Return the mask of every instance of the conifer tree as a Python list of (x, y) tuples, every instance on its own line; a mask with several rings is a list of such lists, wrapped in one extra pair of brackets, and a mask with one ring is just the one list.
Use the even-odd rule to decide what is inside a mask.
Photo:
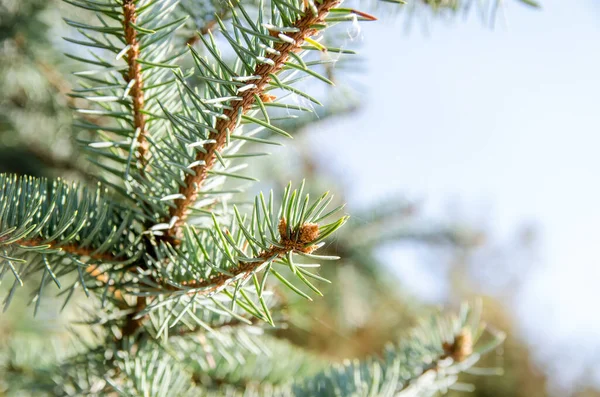
[[(434, 314), (377, 357), (332, 364), (274, 337), (271, 331), (285, 323), (280, 289), (286, 289), (309, 301), (321, 294), (319, 284), (330, 282), (318, 274), (318, 266), (335, 266), (336, 257), (325, 252), (327, 243), (348, 218), (341, 205), (335, 206), (331, 194), (308, 195), (305, 183), (286, 186), (280, 198), (270, 191), (248, 200), (241, 194), (255, 178), (246, 169), (256, 157), (266, 155), (261, 146), (276, 145), (293, 136), (284, 129), (287, 120), (320, 105), (304, 81), (309, 78), (333, 85), (326, 68), (340, 56), (352, 55), (352, 51), (334, 45), (327, 35), (339, 25), (376, 20), (370, 14), (342, 5), (340, 0), (261, 0), (249, 3), (196, 0), (64, 0), (78, 11), (79, 19), (64, 18), (70, 29), (68, 58), (80, 63), (79, 84), (69, 96), (77, 118), (78, 141), (94, 168), (89, 178), (78, 182), (0, 174), (0, 280), (11, 282), (3, 303), (5, 311), (20, 291), (32, 288), (33, 315), (41, 315), (46, 290), (58, 289), (64, 308), (81, 292), (89, 298), (77, 321), (85, 327), (73, 329), (73, 345), (57, 365), (30, 376), (40, 391), (53, 395), (124, 395), (171, 396), (178, 395), (311, 396), (430, 396), (454, 386), (458, 376), (501, 342), (503, 334), (481, 323), (479, 305), (465, 305), (455, 314)], [(422, 2), (427, 8), (458, 10), (463, 2)]]

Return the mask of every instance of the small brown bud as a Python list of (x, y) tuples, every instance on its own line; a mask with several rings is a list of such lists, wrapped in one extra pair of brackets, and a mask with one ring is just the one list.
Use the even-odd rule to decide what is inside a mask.
[(304, 223), (300, 228), (298, 241), (304, 244), (308, 243), (317, 239), (319, 235), (319, 225), (315, 223)]
[(473, 353), (473, 344), (472, 335), (470, 330), (464, 327), (458, 335), (456, 335), (453, 343), (444, 343), (443, 348), (445, 353), (445, 357), (451, 357), (454, 361), (459, 362), (464, 360)]

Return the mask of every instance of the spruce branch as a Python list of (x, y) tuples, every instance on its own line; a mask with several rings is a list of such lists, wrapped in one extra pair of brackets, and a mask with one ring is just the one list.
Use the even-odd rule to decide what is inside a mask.
[[(146, 120), (144, 113), (144, 94), (143, 87), (142, 66), (138, 61), (140, 54), (140, 44), (137, 38), (137, 32), (135, 26), (137, 19), (137, 13), (135, 0), (124, 0), (123, 5), (123, 23), (126, 43), (129, 47), (127, 59), (128, 67), (128, 74), (126, 78), (127, 85), (132, 85), (129, 94), (132, 99), (133, 123), (137, 144), (136, 148), (140, 173), (144, 177), (150, 151), (150, 146), (147, 139)], [(123, 336), (133, 335), (142, 325), (142, 319), (136, 319), (133, 314), (129, 314), (123, 330)], [(143, 310), (146, 306), (146, 300), (141, 297), (136, 297), (136, 312)]]
[[(332, 198), (326, 193), (311, 202), (309, 195), (303, 196), (303, 186), (293, 190), (290, 183), (283, 193), (283, 199), (278, 211), (273, 209), (273, 193), (267, 201), (262, 194), (256, 197), (251, 213), (243, 215), (234, 207), (234, 217), (223, 219), (230, 223), (224, 226), (213, 216), (213, 224), (198, 229), (186, 224), (180, 245), (175, 246), (163, 241), (156, 247), (154, 254), (146, 258), (147, 271), (141, 271), (139, 285), (129, 290), (130, 294), (153, 299), (143, 312), (137, 314), (138, 318), (155, 313), (161, 324), (158, 328), (159, 334), (164, 331), (167, 323), (171, 321), (170, 328), (180, 321), (193, 305), (204, 311), (222, 312), (224, 306), (238, 307), (243, 311), (274, 326), (274, 322), (269, 308), (272, 295), (265, 287), (268, 277), (279, 280), (284, 286), (305, 299), (313, 299), (292, 282), (296, 280), (318, 295), (323, 295), (310, 279), (328, 283), (330, 281), (310, 271), (320, 265), (302, 263), (297, 257), (320, 261), (330, 261), (340, 259), (335, 256), (316, 255), (314, 251), (321, 247), (326, 239), (340, 228), (347, 220), (346, 216), (336, 219), (336, 215), (344, 206), (327, 210)], [(189, 320), (203, 326), (210, 326), (205, 322), (198, 322), (198, 316), (190, 315)], [(238, 314), (227, 310), (228, 315), (239, 318)], [(335, 217), (331, 223), (321, 221), (330, 217)]]
[[(163, 119), (160, 114), (160, 104), (177, 104), (176, 80), (172, 77), (172, 70), (178, 67), (176, 63), (182, 55), (182, 51), (174, 49), (173, 42), (176, 32), (185, 23), (186, 17), (176, 18), (173, 12), (178, 3), (173, 0), (151, 1), (139, 1), (129, 0), (113, 2), (70, 0), (69, 4), (93, 11), (99, 24), (92, 21), (83, 22), (65, 19), (67, 24), (77, 29), (86, 38), (64, 38), (69, 42), (88, 48), (97, 48), (103, 51), (98, 54), (84, 54), (77, 52), (66, 54), (86, 68), (75, 73), (81, 82), (70, 96), (84, 100), (86, 105), (74, 109), (84, 117), (75, 123), (76, 127), (87, 133), (78, 139), (84, 150), (91, 154), (90, 161), (102, 170), (97, 177), (121, 195), (135, 201), (146, 218), (153, 217), (157, 210), (147, 200), (156, 180), (151, 162), (160, 154), (160, 148), (155, 147), (165, 132)], [(90, 115), (103, 117), (101, 124), (86, 119)]]
[(252, 107), (257, 99), (265, 95), (265, 90), (274, 76), (284, 68), (286, 62), (292, 54), (299, 52), (306, 39), (316, 34), (315, 25), (323, 23), (330, 10), (342, 2), (340, 0), (325, 0), (316, 6), (316, 12), (307, 8), (304, 15), (291, 26), (293, 32), (287, 35), (285, 40), (281, 41), (274, 47), (274, 51), (266, 56), (267, 61), (256, 66), (253, 75), (257, 77), (253, 88), (238, 93), (239, 100), (223, 113), (225, 117), (217, 119), (212, 137), (214, 142), (207, 145), (204, 151), (199, 151), (196, 157), (197, 165), (192, 168), (193, 172), (188, 174), (184, 181), (184, 185), (180, 187), (179, 193), (182, 197), (175, 200), (175, 206), (170, 209), (170, 218), (175, 220), (174, 224), (167, 232), (168, 237), (176, 237), (180, 235), (181, 229), (187, 219), (189, 208), (196, 200), (210, 169), (214, 166), (218, 154), (226, 144), (228, 136), (236, 129), (240, 117), (246, 114)]
[(144, 92), (142, 72), (142, 66), (138, 61), (140, 54), (140, 44), (138, 40), (135, 25), (137, 21), (137, 13), (135, 0), (124, 0), (123, 5), (123, 24), (126, 42), (129, 47), (127, 58), (128, 68), (128, 73), (126, 77), (126, 82), (132, 85), (129, 94), (132, 99), (133, 121), (133, 126), (137, 136), (137, 149), (139, 165), (141, 174), (143, 175), (148, 161), (149, 149), (149, 144), (147, 140), (146, 119), (144, 113)]
[(463, 304), (459, 313), (455, 314), (436, 313), (427, 319), (423, 319), (420, 325), (401, 338), (397, 346), (388, 346), (381, 357), (372, 357), (362, 361), (357, 360), (329, 368), (312, 378), (298, 381), (294, 395), (301, 396), (361, 395), (395, 397), (434, 396), (444, 392), (458, 381), (458, 374), (468, 370), (478, 362), (480, 358), (500, 345), (505, 338), (504, 334), (493, 329), (481, 321), (481, 304), (479, 300), (474, 304)]
[[(318, 239), (319, 235), (319, 226), (314, 223), (305, 223), (295, 230), (289, 235), (287, 231), (287, 223), (284, 217), (280, 219), (279, 226), (279, 230), (281, 238), (276, 245), (271, 245), (268, 250), (263, 251), (250, 261), (246, 260), (238, 262), (237, 266), (227, 270), (227, 274), (221, 274), (205, 279), (186, 281), (179, 283), (187, 288), (194, 290), (194, 294), (204, 295), (213, 293), (222, 289), (234, 281), (239, 280), (245, 281), (250, 275), (267, 262), (270, 262), (282, 258), (289, 253), (298, 252), (309, 254), (313, 252), (317, 247), (310, 243)], [(170, 289), (177, 290), (177, 288), (169, 284), (164, 284), (165, 288)]]
[[(30, 239), (24, 238), (11, 243), (20, 248), (43, 248), (47, 250), (55, 251), (58, 253), (65, 253), (71, 255), (90, 258), (91, 262), (110, 263), (117, 263), (122, 261), (122, 260), (109, 253), (97, 253), (96, 249), (88, 247), (82, 247), (77, 244), (72, 243), (70, 244), (62, 244), (58, 242), (50, 242), (37, 238), (32, 238)], [(9, 238), (0, 238), (0, 247)], [(95, 265), (91, 265), (91, 267), (96, 267)]]
[[(275, 278), (293, 292), (311, 301), (310, 290), (322, 296), (315, 282), (330, 282), (311, 270), (321, 265), (315, 262), (340, 258), (315, 252), (346, 220), (345, 215), (327, 224), (323, 220), (344, 208), (326, 209), (333, 199), (325, 194), (311, 203), (309, 196), (287, 187), (279, 211), (273, 209), (273, 195), (255, 197), (253, 209), (242, 215), (229, 200), (230, 195), (243, 191), (243, 186), (224, 186), (226, 178), (255, 180), (238, 172), (247, 164), (233, 164), (236, 160), (265, 154), (239, 152), (244, 141), (275, 145), (279, 143), (254, 136), (265, 129), (290, 138), (279, 122), (296, 115), (270, 115), (267, 107), (310, 112), (310, 108), (283, 103), (269, 91), (282, 90), (319, 104), (318, 100), (291, 85), (310, 76), (333, 85), (331, 75), (323, 76), (313, 70), (332, 63), (301, 57), (310, 51), (350, 53), (310, 38), (332, 23), (375, 19), (371, 15), (348, 8), (335, 8), (342, 0), (272, 0), (247, 14), (240, 3), (229, 4), (202, 28), (198, 37), (214, 63), (190, 47), (198, 75), (183, 73), (177, 63), (183, 53), (172, 45), (177, 30), (186, 19), (177, 17), (178, 0), (66, 0), (71, 4), (94, 12), (97, 21), (66, 21), (82, 34), (70, 41), (86, 48), (70, 56), (91, 68), (77, 73), (83, 82), (71, 97), (89, 100), (90, 109), (78, 109), (86, 121), (78, 125), (90, 133), (81, 140), (113, 189), (129, 199), (117, 202), (103, 200), (104, 191), (91, 192), (58, 181), (50, 185), (31, 179), (0, 178), (0, 276), (13, 273), (16, 283), (34, 274), (41, 275), (36, 310), (45, 285), (55, 282), (59, 289), (61, 277), (75, 270), (80, 274), (68, 293), (78, 287), (102, 292), (102, 307), (86, 325), (93, 325), (94, 340), (67, 370), (53, 376), (63, 394), (184, 395), (225, 394), (255, 396), (329, 396), (334, 395), (429, 396), (457, 381), (457, 374), (475, 364), (479, 357), (502, 340), (498, 333), (486, 347), (481, 343), (485, 325), (480, 322), (478, 310), (465, 309), (456, 317), (434, 316), (404, 342), (366, 360), (345, 361), (313, 376), (316, 369), (326, 367), (324, 360), (302, 359), (312, 372), (303, 374), (293, 361), (300, 356), (286, 347), (270, 357), (262, 347), (260, 319), (274, 326), (278, 307), (270, 287)], [(211, 32), (218, 24), (236, 56), (222, 55)], [(363, 237), (349, 246), (357, 252), (369, 233), (357, 233)], [(414, 0), (430, 8), (449, 1)], [(111, 123), (99, 123), (89, 115), (98, 115)], [(246, 360), (244, 349), (252, 351), (254, 359)], [(256, 126), (250, 132), (241, 127), (242, 123)], [(103, 305), (107, 295), (113, 301), (108, 308)], [(228, 27), (222, 22), (231, 17)]]
[[(113, 269), (122, 268), (138, 259), (140, 252), (139, 241), (133, 234), (136, 227), (132, 211), (116, 211), (116, 204), (103, 198), (104, 189), (100, 186), (94, 191), (58, 180), (54, 181), (29, 177), (20, 177), (0, 174), (0, 281), (7, 274), (13, 274), (14, 282), (4, 303), (7, 308), (17, 288), (24, 285), (34, 275), (41, 275), (40, 285), (37, 291), (36, 312), (39, 306), (43, 289), (52, 282), (61, 290), (61, 278), (70, 273), (78, 274), (78, 278), (67, 291), (72, 291), (79, 286), (88, 294), (85, 280), (86, 274), (105, 285), (110, 278), (95, 269), (99, 265)], [(66, 301), (71, 298), (72, 293), (68, 293)]]

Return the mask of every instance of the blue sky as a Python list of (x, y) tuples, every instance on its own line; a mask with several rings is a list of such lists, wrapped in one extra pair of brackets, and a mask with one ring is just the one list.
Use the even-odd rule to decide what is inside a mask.
[[(384, 15), (384, 23), (365, 25), (359, 37), (367, 71), (358, 79), (365, 85), (364, 108), (357, 114), (324, 125), (311, 137), (318, 140), (320, 155), (332, 159), (334, 172), (349, 182), (352, 203), (365, 204), (394, 193), (423, 197), (431, 214), (441, 211), (454, 199), (477, 216), (481, 213), (494, 238), (503, 240), (525, 223), (533, 222), (541, 233), (537, 255), (525, 277), (523, 286), (514, 299), (513, 311), (518, 315), (520, 332), (536, 349), (537, 358), (554, 372), (556, 384), (569, 385), (576, 380), (585, 364), (600, 363), (600, 321), (595, 307), (600, 300), (600, 234), (600, 153), (600, 7), (591, 0), (544, 0), (542, 11), (534, 11), (507, 0), (505, 15), (494, 30), (485, 29), (474, 14), (466, 21), (428, 23), (430, 34), (415, 28), (407, 35), (402, 22)], [(390, 255), (389, 264), (400, 276), (416, 284), (416, 293), (432, 289), (429, 283), (418, 289), (419, 280), (430, 283), (428, 275), (418, 272), (404, 255)]]

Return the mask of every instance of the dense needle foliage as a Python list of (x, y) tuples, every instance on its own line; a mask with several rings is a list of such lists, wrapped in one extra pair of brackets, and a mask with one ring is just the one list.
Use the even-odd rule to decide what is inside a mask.
[[(429, 396), (453, 386), (459, 372), (466, 370), (502, 340), (502, 334), (480, 323), (480, 306), (463, 306), (457, 315), (436, 314), (405, 335), (400, 343), (391, 343), (381, 356), (332, 365), (275, 337), (269, 332), (285, 323), (280, 289), (286, 289), (309, 301), (322, 294), (318, 285), (331, 282), (318, 274), (318, 266), (335, 266), (336, 256), (327, 254), (325, 245), (348, 218), (330, 194), (308, 195), (310, 181), (287, 186), (279, 198), (271, 191), (249, 199), (243, 193), (255, 178), (245, 168), (272, 146), (292, 137), (285, 123), (320, 106), (308, 78), (333, 86), (330, 68), (354, 52), (336, 42), (336, 27), (376, 20), (370, 14), (342, 5), (340, 0), (282, 0), (239, 2), (196, 0), (64, 0), (78, 11), (64, 19), (70, 30), (66, 57), (78, 63), (78, 84), (69, 95), (69, 104), (78, 115), (73, 128), (91, 166), (80, 182), (0, 174), (0, 279), (9, 284), (3, 306), (6, 311), (20, 289), (33, 291), (34, 314), (39, 314), (47, 289), (58, 289), (64, 309), (80, 291), (91, 299), (76, 323), (86, 325), (84, 332), (73, 330), (73, 345), (61, 355), (60, 365), (32, 374), (36, 389), (56, 395), (126, 395)], [(466, 6), (460, 2), (423, 2), (418, 7), (456, 12)]]

